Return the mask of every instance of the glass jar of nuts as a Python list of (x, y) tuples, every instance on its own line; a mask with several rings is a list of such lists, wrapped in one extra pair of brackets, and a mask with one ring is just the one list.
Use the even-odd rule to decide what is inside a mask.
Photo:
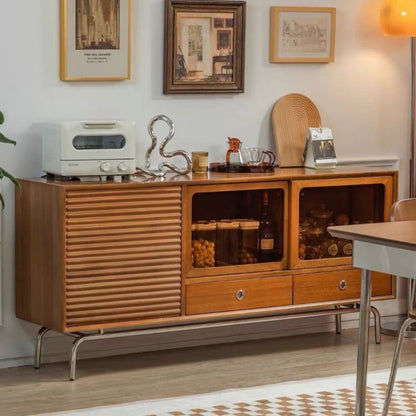
[(195, 223), (195, 229), (192, 234), (192, 266), (196, 268), (214, 267), (215, 265), (216, 232), (216, 222), (199, 221)]
[(257, 263), (259, 256), (259, 221), (251, 220), (244, 221), (240, 221), (240, 239), (239, 262), (241, 264), (246, 264)]
[(217, 222), (217, 230), (216, 253), (216, 266), (224, 266), (234, 264), (238, 264), (239, 260), (238, 255), (239, 233), (239, 222), (234, 221), (230, 220), (222, 220)]

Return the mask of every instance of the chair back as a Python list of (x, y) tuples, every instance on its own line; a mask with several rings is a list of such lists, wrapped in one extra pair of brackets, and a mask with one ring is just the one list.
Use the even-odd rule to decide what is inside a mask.
[(391, 211), (391, 221), (397, 221), (416, 220), (416, 198), (408, 198), (397, 201), (393, 205)]

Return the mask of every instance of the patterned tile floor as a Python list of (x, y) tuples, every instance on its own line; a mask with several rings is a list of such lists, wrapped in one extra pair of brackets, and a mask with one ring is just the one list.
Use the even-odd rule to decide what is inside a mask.
[[(212, 416), (265, 416), (269, 415), (278, 416), (353, 416), (355, 403), (355, 375), (350, 375), (291, 382), (250, 388), (228, 390), (205, 394), (157, 400), (143, 401), (115, 406), (99, 407), (68, 412), (48, 413), (47, 416), (57, 415), (64, 416)], [(389, 413), (390, 416), (416, 416), (416, 367), (407, 367), (399, 369)], [(387, 379), (388, 381), (389, 371), (379, 371), (368, 374), (366, 412), (367, 416), (379, 416), (382, 410)]]
[[(267, 415), (288, 416), (324, 415), (329, 416), (354, 416), (355, 391), (348, 388), (342, 388), (334, 391), (321, 391), (310, 394), (306, 393), (276, 397), (275, 399), (261, 399), (253, 401), (245, 401), (224, 405), (219, 404), (211, 407), (200, 408), (198, 407), (185, 410), (176, 410), (160, 413), (154, 413), (146, 416), (215, 416), (231, 415), (236, 416), (263, 416)], [(389, 415), (400, 416), (416, 415), (416, 380), (406, 381), (401, 380), (396, 383), (394, 395), (389, 410)], [(371, 416), (380, 416), (383, 406), (386, 383), (380, 383), (367, 389), (366, 415)]]

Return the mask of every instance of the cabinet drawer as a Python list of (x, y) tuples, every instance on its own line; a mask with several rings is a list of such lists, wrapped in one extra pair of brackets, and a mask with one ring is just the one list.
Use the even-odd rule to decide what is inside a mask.
[(282, 276), (280, 277), (272, 277), (252, 279), (237, 280), (224, 282), (212, 282), (191, 284), (187, 286), (186, 293), (186, 314), (194, 314), (233, 311), (237, 310), (280, 306), (292, 304), (292, 276)]
[[(294, 304), (302, 304), (350, 299), (360, 299), (361, 269), (352, 269), (348, 270), (305, 274), (294, 276)], [(372, 296), (380, 296), (392, 294), (392, 276), (374, 272), (372, 282)]]

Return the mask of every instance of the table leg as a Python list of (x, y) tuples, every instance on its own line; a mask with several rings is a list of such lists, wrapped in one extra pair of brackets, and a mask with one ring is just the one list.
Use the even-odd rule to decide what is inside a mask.
[(361, 293), (359, 317), (358, 344), (357, 361), (356, 393), (355, 416), (365, 416), (367, 372), (368, 358), (369, 336), (370, 303), (371, 287), (371, 271), (363, 269), (361, 273)]

